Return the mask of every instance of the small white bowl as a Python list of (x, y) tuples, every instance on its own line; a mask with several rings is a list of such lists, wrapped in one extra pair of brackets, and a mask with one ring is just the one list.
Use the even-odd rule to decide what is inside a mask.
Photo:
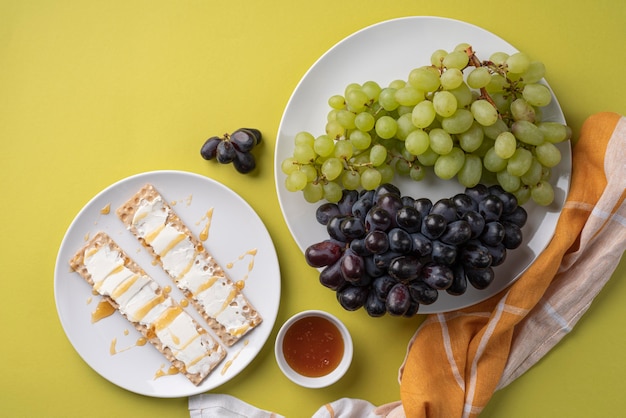
[[(353, 354), (353, 344), (349, 332), (343, 323), (333, 315), (323, 311), (317, 310), (307, 310), (294, 315), (283, 324), (278, 333), (275, 343), (275, 356), (279, 367), (285, 376), (298, 385), (309, 388), (322, 388), (330, 385), (336, 382), (346, 373), (350, 366)], [(334, 370), (327, 374), (319, 377), (311, 377), (305, 376), (295, 371), (287, 362), (284, 356), (283, 349), (283, 343), (285, 335), (288, 329), (298, 320), (310, 316), (323, 317), (335, 325), (339, 330), (344, 342), (344, 349), (342, 358), (340, 362)]]

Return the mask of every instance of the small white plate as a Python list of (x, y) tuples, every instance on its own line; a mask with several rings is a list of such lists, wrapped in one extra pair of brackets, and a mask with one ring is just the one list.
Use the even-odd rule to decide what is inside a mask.
[[(166, 398), (183, 397), (205, 392), (223, 384), (245, 369), (266, 343), (275, 322), (280, 302), (281, 285), (279, 264), (272, 240), (262, 221), (247, 202), (227, 187), (213, 180), (196, 174), (177, 171), (157, 171), (136, 175), (117, 182), (95, 196), (78, 214), (67, 231), (58, 253), (55, 270), (54, 287), (57, 310), (63, 327), (71, 343), (83, 359), (98, 373), (111, 382), (130, 391), (149, 396)], [(168, 371), (169, 363), (152, 345), (136, 346), (140, 334), (118, 312), (93, 324), (90, 317), (101, 298), (92, 294), (91, 287), (76, 273), (70, 271), (68, 261), (97, 231), (105, 231), (150, 275), (163, 286), (168, 285), (173, 288), (171, 295), (177, 302), (184, 298), (168, 277), (159, 267), (152, 264), (152, 259), (116, 216), (115, 210), (148, 182), (153, 184), (193, 232), (198, 235), (208, 223), (207, 211), (214, 208), (205, 245), (233, 280), (245, 279), (244, 293), (263, 317), (263, 322), (240, 341), (228, 349), (227, 358), (197, 387), (180, 374), (155, 377), (159, 371)], [(203, 325), (203, 319), (189, 306), (187, 311)], [(112, 355), (111, 348), (114, 341), (116, 350), (128, 349)], [(110, 205), (110, 214), (102, 214), (100, 210)], [(246, 253), (254, 249), (258, 250), (255, 257)]]
[[(286, 107), (279, 128), (275, 151), (275, 181), (281, 209), (293, 237), (303, 252), (309, 245), (327, 238), (325, 227), (316, 223), (315, 216), (316, 204), (308, 204), (300, 194), (287, 191), (284, 186), (285, 177), (280, 168), (281, 162), (293, 154), (293, 137), (300, 131), (307, 131), (315, 135), (323, 134), (329, 108), (327, 101), (333, 94), (342, 94), (348, 84), (373, 80), (384, 86), (396, 79), (406, 80), (411, 69), (430, 63), (430, 55), (437, 49), (451, 50), (458, 44), (466, 42), (472, 45), (479, 58), (486, 59), (494, 52), (517, 52), (513, 46), (490, 32), (465, 22), (439, 17), (408, 17), (381, 22), (358, 31), (335, 45), (314, 63), (298, 84)], [(569, 141), (557, 145), (562, 154), (562, 161), (552, 172), (551, 182), (555, 190), (555, 200), (549, 207), (542, 207), (530, 203), (525, 206), (529, 215), (528, 223), (523, 229), (524, 241), (518, 249), (510, 251), (504, 264), (496, 268), (496, 279), (485, 291), (471, 288), (462, 296), (452, 296), (442, 291), (434, 304), (420, 306), (420, 313), (446, 312), (472, 305), (494, 295), (513, 283), (544, 249), (553, 236), (558, 218), (569, 190), (571, 170), (571, 151)], [(404, 194), (436, 200), (454, 195), (464, 189), (458, 182), (439, 180), (430, 172), (426, 180), (415, 182), (398, 175), (394, 181)], [(553, 100), (543, 111), (543, 120), (566, 123), (557, 100), (553, 94)]]

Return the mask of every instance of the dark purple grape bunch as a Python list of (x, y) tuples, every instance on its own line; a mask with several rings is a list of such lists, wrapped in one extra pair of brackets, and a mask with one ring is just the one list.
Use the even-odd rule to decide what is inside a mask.
[(390, 184), (385, 184), (372, 191), (344, 191), (339, 203), (324, 203), (317, 208), (316, 217), (319, 223), (326, 226), (329, 238), (321, 242), (310, 245), (305, 252), (305, 259), (310, 266), (321, 269), (319, 277), (321, 284), (335, 291), (340, 304), (344, 309), (353, 311), (363, 307), (370, 316), (377, 317), (386, 314), (409, 317), (418, 313), (419, 306), (433, 304), (443, 290), (451, 295), (463, 295), (470, 285), (477, 289), (486, 289), (495, 279), (494, 268), (504, 262), (508, 251), (519, 247), (522, 242), (522, 229), (527, 219), (527, 213), (514, 196), (498, 186), (478, 185), (454, 196), (433, 202), (428, 199), (403, 196), (398, 188)]
[(237, 171), (243, 174), (248, 173), (255, 169), (256, 165), (255, 157), (252, 153), (253, 148), (261, 142), (262, 138), (262, 134), (258, 129), (250, 128), (241, 128), (230, 134), (225, 134), (221, 137), (217, 136), (210, 137), (203, 145), (201, 149), (201, 156), (206, 160), (216, 159), (219, 163), (224, 164), (232, 163)]

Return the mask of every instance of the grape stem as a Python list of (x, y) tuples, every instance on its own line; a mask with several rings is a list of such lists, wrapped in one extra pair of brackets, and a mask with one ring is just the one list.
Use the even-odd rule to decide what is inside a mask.
[[(468, 66), (473, 66), (477, 68), (481, 67), (483, 65), (474, 52), (472, 47), (470, 45), (465, 51), (469, 58)], [(480, 98), (481, 98), (489, 102), (496, 109), (498, 108), (496, 104), (487, 91), (485, 87), (480, 87)], [(497, 116), (502, 119), (502, 116), (499, 111)]]

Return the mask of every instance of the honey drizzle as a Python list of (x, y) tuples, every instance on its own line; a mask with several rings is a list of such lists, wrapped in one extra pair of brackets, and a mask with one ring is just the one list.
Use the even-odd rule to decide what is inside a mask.
[(227, 360), (222, 369), (220, 373), (223, 375), (225, 374), (239, 355), (248, 344), (250, 342), (247, 340), (245, 340), (242, 347), (235, 353), (231, 359)]
[(91, 314), (91, 323), (95, 323), (105, 318), (111, 316), (115, 312), (115, 308), (106, 300), (102, 299), (104, 300), (100, 300), (96, 308)]
[(214, 208), (210, 208), (203, 217), (202, 217), (200, 222), (206, 220), (206, 223), (199, 235), (199, 239), (202, 241), (206, 241), (208, 239), (209, 235), (209, 230), (211, 225), (213, 214)]
[(164, 370), (165, 366), (164, 364), (161, 364), (160, 368), (155, 372), (154, 380), (158, 379), (158, 378), (171, 375), (175, 375), (179, 373), (181, 372), (174, 366), (172, 365), (171, 364), (167, 370)]
[[(113, 338), (110, 345), (109, 351), (111, 356), (127, 351), (135, 347), (145, 346), (148, 341), (145, 337), (139, 337), (134, 344), (131, 345), (120, 349), (117, 348), (117, 338)], [(129, 330), (125, 330), (125, 335), (127, 335), (128, 331)]]
[(237, 262), (243, 260), (247, 256), (251, 257), (250, 263), (249, 261), (248, 266), (247, 273), (241, 278), (243, 279), (236, 281), (235, 285), (239, 290), (243, 290), (245, 286), (245, 282), (248, 278), (250, 273), (254, 267), (255, 262), (255, 258), (257, 254), (257, 249), (255, 248), (245, 252), (245, 253), (241, 255), (235, 261), (227, 263), (225, 268), (232, 269)]

